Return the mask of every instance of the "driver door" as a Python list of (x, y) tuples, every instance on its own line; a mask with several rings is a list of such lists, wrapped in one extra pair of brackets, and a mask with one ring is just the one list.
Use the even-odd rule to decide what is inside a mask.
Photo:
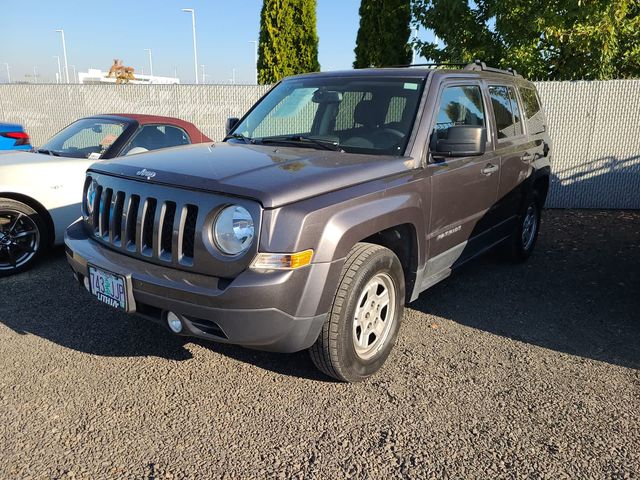
[[(490, 244), (490, 232), (493, 221), (493, 211), (497, 198), (500, 163), (494, 152), (491, 136), (487, 134), (485, 153), (477, 156), (446, 157), (438, 158), (431, 155), (428, 167), (431, 172), (431, 200), (432, 210), (429, 233), (429, 241), (430, 271), (434, 274), (474, 255)], [(431, 146), (435, 145), (433, 140), (447, 136), (449, 127), (460, 125), (471, 125), (489, 128), (487, 99), (480, 82), (474, 81), (445, 82), (441, 87), (435, 122), (431, 134)]]

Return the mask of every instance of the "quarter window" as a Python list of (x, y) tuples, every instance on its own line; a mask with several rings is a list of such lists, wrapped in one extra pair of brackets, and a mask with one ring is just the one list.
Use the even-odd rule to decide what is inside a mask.
[(523, 101), (523, 105), (529, 131), (531, 134), (542, 133), (545, 129), (543, 116), (536, 92), (533, 88), (523, 87), (519, 87), (520, 95)]
[(495, 117), (498, 140), (516, 136), (523, 133), (520, 110), (515, 93), (514, 87), (500, 86), (489, 86), (489, 90)]

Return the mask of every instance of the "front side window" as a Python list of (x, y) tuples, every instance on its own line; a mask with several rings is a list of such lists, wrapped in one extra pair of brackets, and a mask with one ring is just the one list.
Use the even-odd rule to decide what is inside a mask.
[(410, 136), (423, 87), (423, 78), (407, 77), (407, 78), (364, 76), (348, 77), (321, 77), (285, 80), (278, 85), (252, 110), (234, 130), (228, 140), (234, 142), (242, 141), (260, 144), (277, 143), (299, 147), (333, 149), (341, 149), (348, 153), (359, 153), (401, 155)]
[(499, 140), (516, 136), (522, 134), (522, 123), (520, 117), (520, 112), (513, 87), (509, 87), (500, 85), (489, 86), (489, 91), (493, 108), (496, 124), (497, 135)]
[(88, 118), (76, 121), (59, 132), (38, 150), (66, 157), (85, 158), (98, 158), (104, 154), (109, 148), (120, 136), (128, 125), (126, 123), (102, 119)]
[(444, 90), (442, 95), (436, 120), (435, 131), (443, 131), (453, 126), (464, 125), (485, 126), (485, 116), (480, 87), (475, 85), (468, 86), (455, 86), (449, 87)]

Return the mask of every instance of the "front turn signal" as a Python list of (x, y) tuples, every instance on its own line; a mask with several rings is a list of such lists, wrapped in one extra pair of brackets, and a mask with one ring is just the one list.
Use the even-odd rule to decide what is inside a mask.
[(300, 268), (310, 264), (313, 256), (313, 249), (309, 249), (300, 252), (287, 254), (273, 253), (258, 253), (251, 265), (251, 268), (255, 270), (290, 270)]

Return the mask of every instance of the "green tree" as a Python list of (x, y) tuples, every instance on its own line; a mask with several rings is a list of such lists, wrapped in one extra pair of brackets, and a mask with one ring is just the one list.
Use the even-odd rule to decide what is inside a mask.
[(286, 76), (309, 72), (319, 71), (320, 67), (318, 60), (318, 38), (316, 26), (316, 0), (264, 0), (261, 13), (261, 18), (258, 53), (258, 80), (260, 84), (268, 84), (276, 82)]
[(504, 68), (513, 67), (529, 78), (570, 80), (577, 79), (605, 79), (640, 75), (640, 0), (556, 0), (552, 1), (512, 0), (413, 0), (413, 12), (416, 23), (433, 30), (443, 42), (443, 46), (422, 42), (417, 43), (423, 55), (438, 62), (468, 62), (478, 58), (489, 64)]
[(411, 5), (410, 0), (361, 0), (359, 11), (360, 23), (356, 41), (354, 68), (365, 68), (370, 66), (379, 67), (411, 63), (412, 51), (408, 41), (410, 33), (411, 11)]

